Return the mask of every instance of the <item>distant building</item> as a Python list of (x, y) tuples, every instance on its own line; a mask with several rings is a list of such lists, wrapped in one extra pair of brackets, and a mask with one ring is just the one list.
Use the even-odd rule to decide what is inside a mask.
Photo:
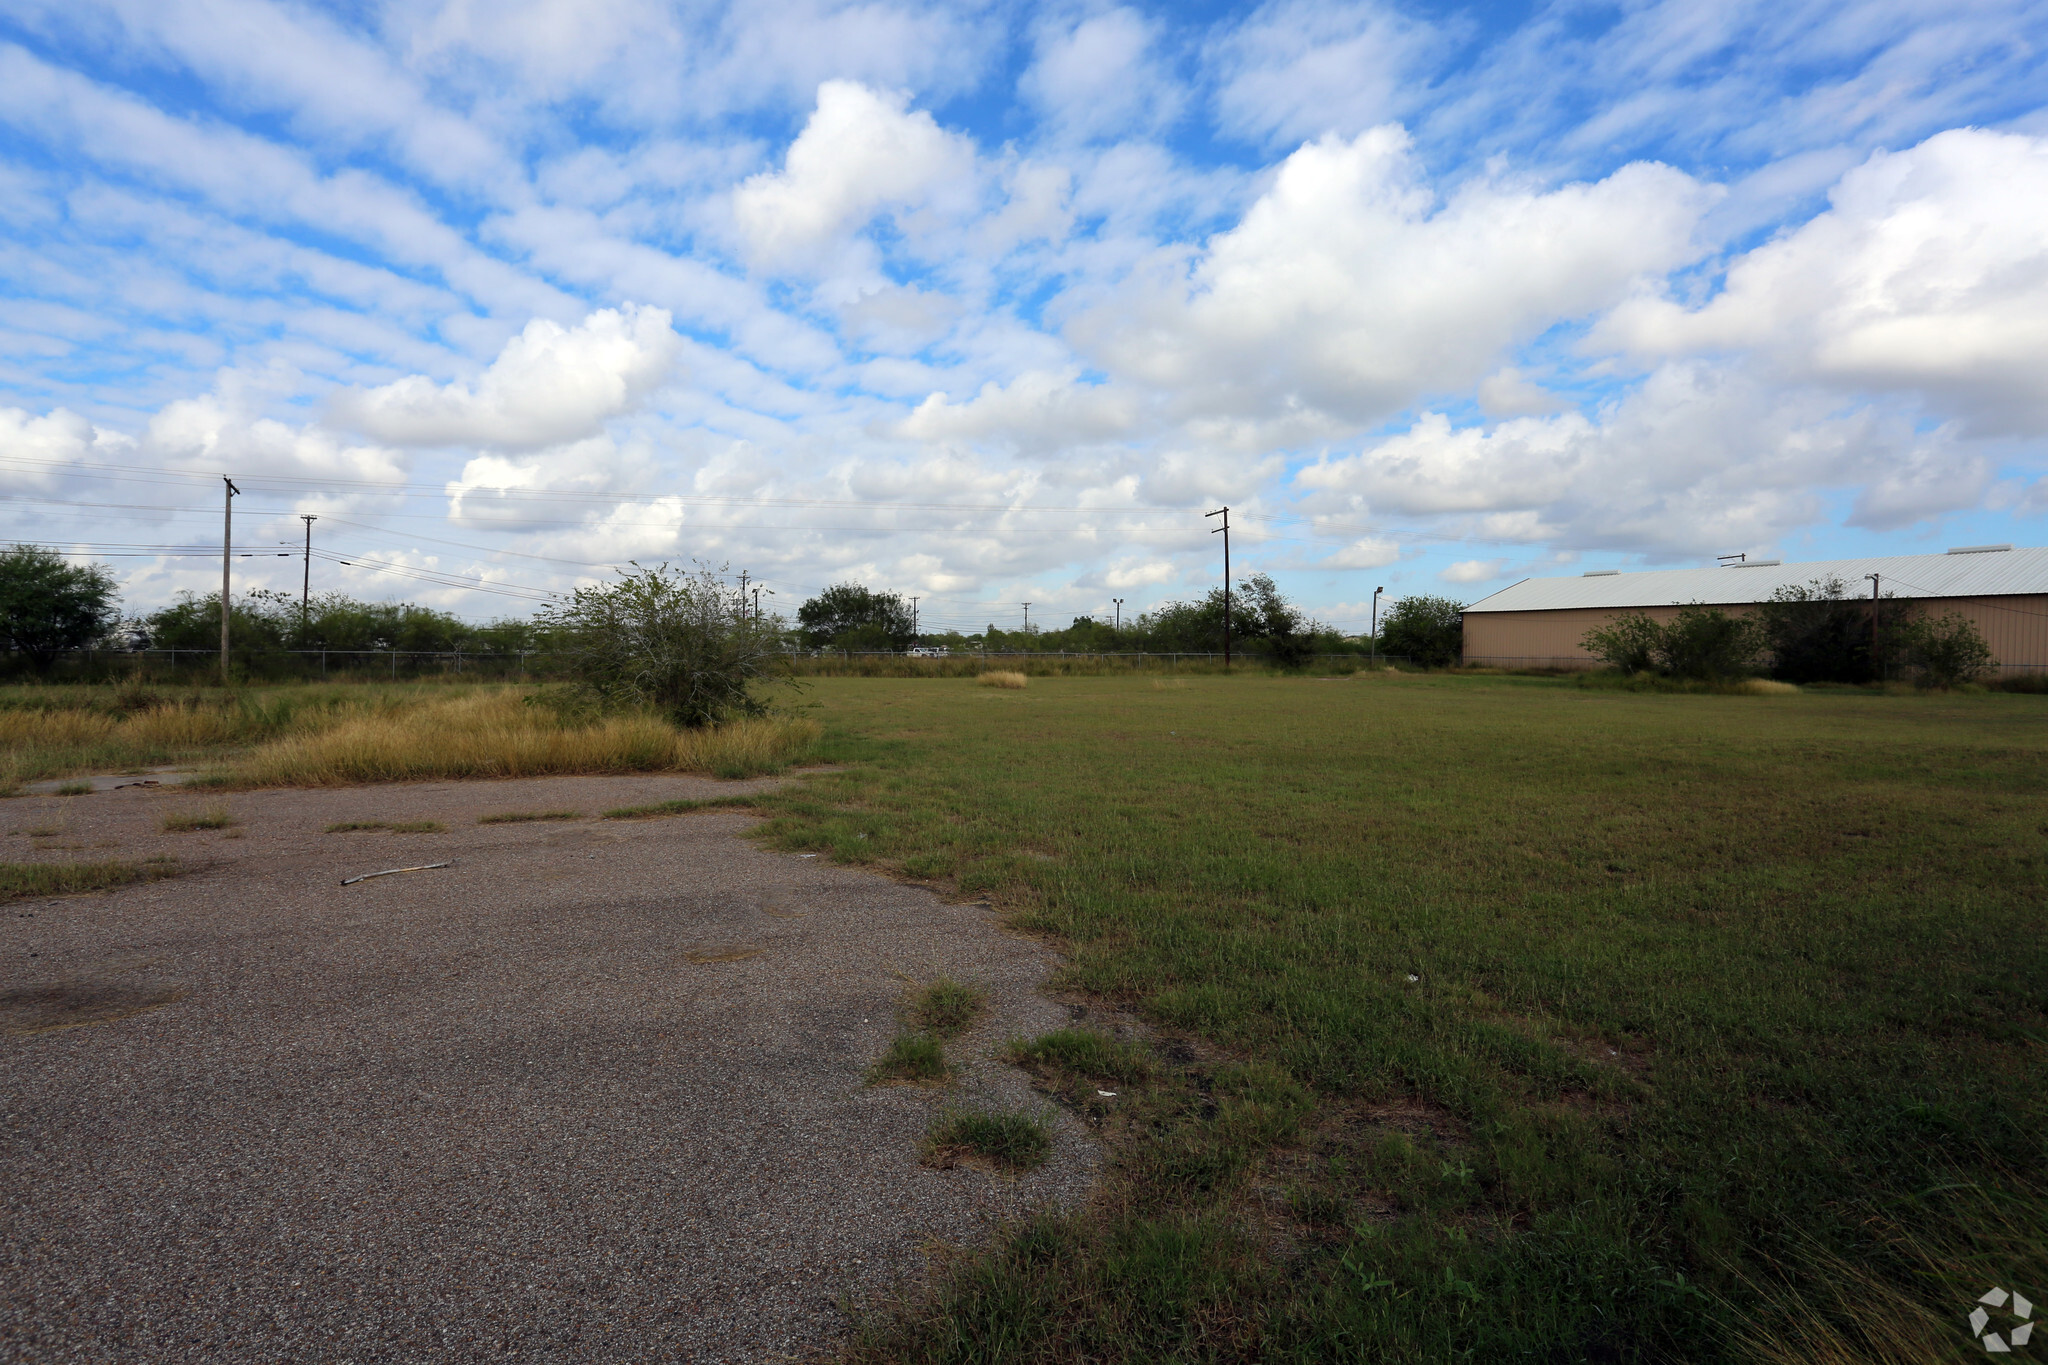
[(1621, 611), (1638, 610), (1662, 622), (1673, 618), (1680, 606), (1698, 603), (1737, 610), (1768, 600), (1778, 588), (1830, 577), (1842, 579), (1850, 595), (1869, 596), (1869, 574), (1878, 574), (1880, 592), (1920, 603), (1925, 612), (1962, 615), (1973, 622), (2006, 672), (2048, 671), (2048, 549), (1999, 546), (1962, 547), (1938, 554), (1791, 563), (1753, 559), (1712, 568), (1627, 572), (1606, 570), (1565, 578), (1526, 579), (1464, 609), (1464, 662), (1514, 667), (1596, 667), (1600, 663), (1582, 648), (1582, 637)]

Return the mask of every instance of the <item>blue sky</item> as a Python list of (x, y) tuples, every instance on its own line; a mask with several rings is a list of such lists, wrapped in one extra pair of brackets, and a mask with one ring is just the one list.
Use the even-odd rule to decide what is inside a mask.
[[(1090, 5), (507, 3), (296, 5), (246, 0), (17, 0), (0, 19), (0, 532), (113, 563), (136, 610), (217, 585), (219, 475), (238, 481), (237, 542), (275, 555), (315, 522), (315, 587), (426, 601), (477, 618), (514, 613), (626, 560), (706, 560), (770, 585), (782, 606), (845, 578), (920, 596), (924, 621), (966, 627), (1141, 607), (1211, 587), (1220, 565), (1201, 512), (1230, 503), (1237, 565), (1266, 570), (1327, 621), (1360, 627), (1374, 586), (1474, 599), (1528, 574), (1702, 563), (1738, 550), (1802, 558), (2041, 539), (2048, 494), (2048, 7), (2026, 3), (1807, 3)], [(247, 558), (240, 583), (297, 588), (297, 563)]]

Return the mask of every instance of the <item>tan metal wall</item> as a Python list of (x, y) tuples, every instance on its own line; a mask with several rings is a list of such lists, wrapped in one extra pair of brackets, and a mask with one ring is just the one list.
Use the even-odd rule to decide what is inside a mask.
[[(1468, 613), (1464, 618), (1464, 662), (1514, 667), (1594, 668), (1601, 665), (1579, 644), (1584, 635), (1620, 613), (1620, 608)], [(1960, 614), (1974, 623), (2005, 671), (2048, 671), (2048, 596), (1988, 597), (1915, 599), (1925, 615)], [(1645, 614), (1661, 622), (1675, 618), (1678, 606), (1642, 608)]]

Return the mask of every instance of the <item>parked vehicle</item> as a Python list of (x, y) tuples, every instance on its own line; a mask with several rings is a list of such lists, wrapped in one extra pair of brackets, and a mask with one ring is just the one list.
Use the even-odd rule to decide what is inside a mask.
[(937, 658), (950, 657), (950, 647), (942, 645), (919, 645), (911, 647), (907, 652), (908, 657), (920, 657)]

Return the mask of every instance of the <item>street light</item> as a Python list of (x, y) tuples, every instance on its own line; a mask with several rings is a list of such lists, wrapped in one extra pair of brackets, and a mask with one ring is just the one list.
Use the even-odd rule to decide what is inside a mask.
[(1372, 623), (1371, 628), (1372, 650), (1372, 659), (1376, 664), (1377, 656), (1377, 608), (1379, 599), (1385, 590), (1383, 586), (1376, 586), (1372, 598)]
[(1120, 597), (1112, 599), (1116, 609), (1116, 622), (1115, 629), (1120, 633), (1121, 625), (1121, 607), (1125, 599)]

